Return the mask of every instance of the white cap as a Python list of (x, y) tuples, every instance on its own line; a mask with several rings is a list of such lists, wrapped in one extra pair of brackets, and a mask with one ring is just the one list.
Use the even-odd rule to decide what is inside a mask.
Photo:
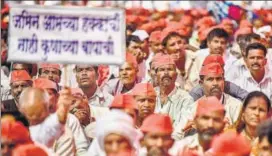
[(141, 41), (143, 41), (149, 37), (148, 33), (144, 30), (137, 30), (133, 32), (132, 35), (137, 36), (138, 36)]

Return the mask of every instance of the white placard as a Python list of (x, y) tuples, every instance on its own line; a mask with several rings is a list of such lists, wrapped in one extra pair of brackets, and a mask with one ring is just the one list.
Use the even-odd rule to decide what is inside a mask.
[(33, 62), (47, 62), (69, 64), (114, 64), (119, 65), (123, 63), (125, 59), (125, 13), (123, 9), (111, 8), (93, 8), (69, 6), (36, 6), (15, 5), (10, 8), (9, 36), (8, 61)]

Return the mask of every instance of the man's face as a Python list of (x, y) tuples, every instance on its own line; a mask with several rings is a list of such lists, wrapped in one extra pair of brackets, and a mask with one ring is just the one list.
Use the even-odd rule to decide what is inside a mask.
[(235, 33), (234, 32), (233, 26), (228, 24), (229, 25), (224, 25), (224, 30), (229, 34), (227, 35), (231, 36)]
[(149, 115), (154, 113), (156, 101), (156, 96), (140, 95), (136, 96), (135, 95), (135, 100), (137, 104), (138, 108), (138, 116), (143, 119), (147, 117)]
[(147, 133), (144, 137), (144, 144), (147, 149), (148, 155), (152, 155), (161, 156), (168, 155), (168, 151), (172, 146), (174, 141), (173, 140), (171, 137), (171, 134), (158, 133), (154, 133), (150, 132), (151, 133)]
[(56, 110), (57, 103), (58, 97), (58, 93), (52, 89), (46, 89), (47, 92), (49, 96), (49, 109), (50, 113), (54, 113)]
[(211, 141), (214, 135), (216, 135), (222, 132), (224, 128), (225, 124), (224, 119), (225, 113), (222, 111), (213, 111), (200, 116), (197, 116), (195, 119), (196, 128), (198, 132), (199, 135), (203, 141)]
[(72, 96), (74, 97), (72, 107), (70, 107), (70, 113), (74, 114), (78, 119), (81, 125), (88, 126), (86, 125), (90, 124), (91, 120), (89, 119), (91, 119), (90, 108), (88, 104), (88, 100), (86, 96), (85, 95), (83, 96), (79, 94), (76, 94)]
[(160, 66), (157, 70), (157, 74), (156, 72), (157, 78), (159, 85), (165, 86), (169, 86), (174, 84), (176, 80), (177, 76), (176, 68), (175, 65), (162, 65), (164, 66)]
[(271, 156), (272, 154), (272, 145), (269, 143), (268, 138), (266, 135), (262, 140), (259, 141), (258, 147), (259, 151), (258, 149), (259, 156)]
[(128, 51), (132, 53), (132, 54), (136, 54), (142, 52), (143, 50), (143, 45), (140, 43), (136, 43), (138, 42), (131, 41), (130, 45), (128, 47)]
[(160, 41), (154, 41), (150, 42), (150, 47), (152, 51), (153, 52), (155, 53), (153, 54), (159, 53), (163, 53), (163, 46), (162, 46)]
[(76, 79), (78, 84), (80, 88), (87, 88), (91, 86), (95, 86), (96, 84), (97, 76), (98, 76), (96, 72), (94, 67), (86, 65), (77, 65), (76, 69), (75, 67)]
[(226, 50), (227, 44), (227, 40), (224, 38), (214, 37), (212, 40), (208, 41), (208, 47), (210, 50), (210, 54), (218, 54), (223, 55), (223, 54)]
[(30, 70), (29, 72), (28, 65), (27, 64), (15, 63), (12, 65), (12, 69), (13, 71), (18, 70), (23, 70), (27, 71), (29, 75), (31, 75)]
[(185, 47), (187, 44), (186, 40), (185, 40), (178, 36), (172, 36), (174, 37), (170, 37), (167, 42), (166, 45), (166, 49), (167, 53), (171, 55), (174, 54), (179, 54), (184, 51)]
[(130, 144), (129, 140), (123, 136), (118, 134), (112, 133), (108, 135), (107, 135), (104, 140), (104, 144), (105, 152), (107, 155), (114, 154), (116, 154), (122, 151), (130, 151), (132, 150), (132, 146)]
[(61, 82), (60, 81), (60, 71), (58, 69), (54, 68), (43, 68), (41, 69), (41, 73), (40, 77), (48, 79), (57, 83)]
[(126, 85), (127, 84), (131, 84), (135, 83), (137, 75), (137, 71), (138, 72), (136, 68), (130, 63), (125, 62), (119, 69), (119, 74), (121, 82)]
[(204, 90), (204, 94), (207, 96), (215, 96), (220, 100), (222, 95), (224, 91), (224, 79), (223, 75), (206, 75), (206, 77), (205, 75), (202, 83), (201, 81)]
[(242, 116), (245, 123), (247, 125), (251, 127), (256, 127), (262, 122), (266, 120), (268, 115), (268, 111), (267, 104), (263, 97), (255, 97), (251, 99), (246, 107)]
[(10, 139), (3, 137), (1, 137), (1, 156), (11, 156), (12, 151), (15, 147), (16, 144)]
[(19, 100), (19, 98), (23, 90), (28, 87), (31, 87), (31, 82), (27, 81), (17, 81), (15, 82), (14, 82), (10, 85), (11, 89), (11, 93), (14, 99), (14, 100), (18, 102)]
[(245, 61), (246, 61), (247, 66), (251, 72), (263, 71), (267, 62), (267, 60), (265, 56), (263, 51), (259, 49), (251, 49), (253, 50), (249, 50), (248, 55), (249, 56), (247, 56)]

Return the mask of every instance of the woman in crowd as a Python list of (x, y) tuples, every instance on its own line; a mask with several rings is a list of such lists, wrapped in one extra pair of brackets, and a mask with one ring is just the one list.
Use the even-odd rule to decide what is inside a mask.
[(268, 118), (270, 109), (271, 109), (271, 103), (268, 97), (263, 93), (259, 91), (254, 91), (250, 93), (249, 93), (245, 100), (244, 99), (243, 107), (241, 110), (240, 115), (237, 121), (231, 128), (233, 128), (239, 133), (250, 141), (253, 148), (254, 148), (257, 142), (257, 127)]

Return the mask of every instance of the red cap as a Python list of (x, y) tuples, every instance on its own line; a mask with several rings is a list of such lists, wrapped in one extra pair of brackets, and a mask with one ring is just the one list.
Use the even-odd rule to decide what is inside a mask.
[(162, 66), (167, 65), (175, 65), (175, 63), (171, 56), (169, 55), (160, 55), (159, 57), (159, 54), (157, 58), (156, 56), (156, 61), (154, 63), (156, 64), (154, 64), (156, 69)]
[(214, 29), (214, 27), (209, 28), (205, 27), (201, 28), (203, 29), (199, 29), (198, 33), (198, 37), (200, 41), (204, 41), (207, 37), (210, 31)]
[(216, 20), (211, 16), (206, 16), (208, 17), (204, 17), (199, 20), (196, 24), (196, 25), (198, 29), (201, 25), (205, 25), (211, 27), (211, 26), (215, 26), (216, 24)]
[(222, 56), (218, 54), (211, 54), (207, 56), (204, 61), (202, 66), (204, 66), (211, 63), (219, 63), (221, 66), (225, 64)]
[(156, 93), (152, 84), (150, 83), (140, 83), (136, 84), (132, 90), (132, 93), (130, 94), (135, 95), (143, 95), (152, 96), (156, 96)]
[(16, 71), (12, 71), (11, 74), (11, 79), (10, 83), (12, 83), (18, 81), (30, 81), (32, 80), (29, 74), (24, 70), (14, 70)]
[(37, 88), (46, 89), (54, 89), (56, 91), (58, 90), (57, 87), (56, 83), (48, 79), (44, 78), (37, 78), (39, 79), (35, 79), (33, 82), (33, 87)]
[(23, 144), (25, 145), (20, 145), (13, 150), (12, 152), (12, 156), (48, 156), (48, 154), (40, 147), (34, 144)]
[(212, 153), (216, 155), (223, 155), (221, 156), (233, 154), (234, 155), (249, 155), (251, 151), (251, 146), (249, 141), (240, 134), (239, 134), (235, 131), (227, 131), (217, 136), (216, 135), (212, 142), (211, 149), (212, 149)]
[(171, 134), (173, 130), (171, 118), (167, 115), (161, 114), (151, 114), (144, 120), (142, 125), (140, 129), (141, 129), (141, 131), (145, 132), (162, 133), (167, 133)]
[(209, 75), (220, 75), (224, 73), (224, 71), (219, 63), (211, 63), (209, 64), (208, 64), (204, 66), (203, 65), (200, 72), (200, 76)]
[(193, 17), (189, 15), (185, 15), (181, 17), (180, 23), (181, 23), (186, 26), (193, 26), (194, 22)]
[(46, 63), (42, 63), (41, 65), (40, 63), (40, 68), (54, 68), (60, 70), (60, 65), (58, 64)]
[(124, 94), (118, 94), (120, 95), (116, 95), (113, 100), (112, 105), (111, 103), (110, 108), (127, 108), (138, 109), (137, 105), (132, 95)]
[(152, 42), (161, 41), (160, 37), (161, 39), (161, 31), (153, 31), (150, 36), (149, 38), (149, 42)]
[(139, 66), (138, 65), (137, 61), (135, 56), (128, 52), (126, 52), (126, 62), (128, 63), (130, 63), (135, 67)]
[(187, 37), (189, 34), (183, 26), (183, 28), (179, 28), (173, 25), (173, 26), (165, 28), (162, 32), (161, 35), (161, 42), (163, 42), (163, 41), (169, 34), (174, 32), (182, 36), (183, 36)]
[(148, 23), (144, 24), (139, 27), (139, 30), (144, 30), (149, 34), (152, 32), (156, 25), (152, 25), (151, 21), (150, 23)]
[(1, 137), (3, 138), (7, 138), (13, 141), (17, 144), (19, 144), (32, 143), (28, 129), (20, 122), (13, 121), (7, 120), (1, 120)]
[(200, 116), (211, 112), (218, 111), (223, 111), (225, 110), (223, 105), (216, 97), (212, 96), (210, 97), (203, 97), (199, 99), (197, 105), (196, 116)]

